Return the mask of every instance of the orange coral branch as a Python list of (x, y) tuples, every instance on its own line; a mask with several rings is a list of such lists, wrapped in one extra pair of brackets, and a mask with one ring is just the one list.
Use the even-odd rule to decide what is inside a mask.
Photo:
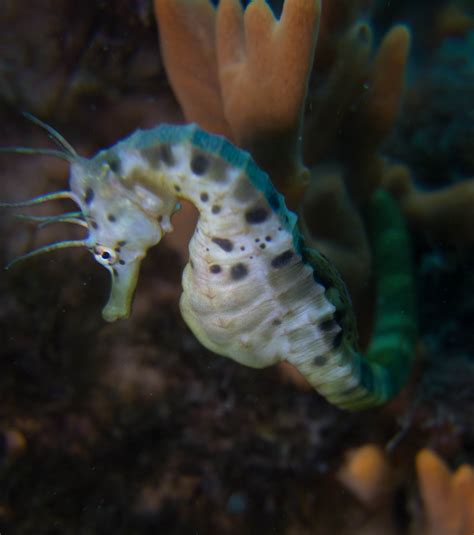
[(289, 204), (300, 195), (306, 184), (307, 173), (301, 161), (301, 126), (304, 104), (317, 36), (320, 13), (320, 0), (286, 0), (280, 20), (276, 19), (264, 0), (254, 0), (244, 12), (238, 0), (222, 0), (216, 11), (207, 0), (189, 2), (184, 0), (155, 0), (155, 8), (160, 31), (162, 51), (171, 83), (188, 120), (195, 121), (208, 130), (226, 135), (240, 146), (250, 151), (261, 167), (271, 174), (273, 180), (285, 191)]
[(311, 111), (305, 122), (305, 141), (304, 154), (306, 164), (310, 166), (317, 164), (334, 146), (336, 138), (349, 109), (353, 104), (354, 94), (360, 94), (361, 76), (367, 69), (372, 46), (372, 33), (367, 23), (363, 22), (357, 22), (341, 37), (335, 48), (336, 59), (323, 86), (319, 88), (317, 93), (309, 98)]
[(170, 82), (177, 98), (188, 120), (197, 122), (204, 128), (215, 133), (230, 136), (230, 129), (223, 115), (223, 108), (219, 85), (215, 44), (215, 10), (209, 0), (155, 0), (155, 10), (159, 25), (161, 52)]
[[(217, 44), (220, 80), (224, 99), (225, 115), (231, 126), (237, 143), (248, 144), (255, 136), (255, 132), (294, 130), (299, 128), (302, 110), (317, 32), (320, 6), (317, 0), (286, 0), (280, 21), (276, 20), (265, 0), (254, 0), (248, 7), (242, 17), (236, 13), (239, 9), (237, 0), (224, 0), (218, 12), (217, 25)], [(229, 36), (231, 36), (232, 45), (228, 43)]]
[(347, 176), (347, 183), (351, 195), (360, 202), (368, 199), (376, 187), (380, 185), (383, 168), (379, 153), (380, 147), (393, 126), (398, 115), (404, 85), (405, 71), (408, 58), (410, 39), (410, 34), (406, 26), (400, 25), (391, 29), (383, 39), (367, 74), (367, 88), (361, 96), (361, 105), (355, 107), (355, 112), (348, 115), (343, 126), (345, 140), (353, 140), (347, 143), (346, 157), (350, 171)]
[(408, 29), (401, 24), (392, 28), (384, 38), (378, 50), (372, 66), (369, 82), (370, 88), (363, 113), (367, 127), (371, 130), (372, 136), (384, 138), (391, 131), (398, 114), (402, 91), (404, 86), (404, 77), (410, 44), (410, 34)]
[[(285, 192), (290, 205), (293, 198), (298, 198), (305, 185), (306, 174), (301, 161), (300, 136), (303, 109), (317, 36), (320, 8), (320, 0), (286, 0), (280, 21), (275, 19), (269, 7), (264, 0), (254, 0), (242, 16), (236, 0), (223, 0), (218, 12), (217, 43), (219, 70), (225, 114), (237, 143), (251, 151), (259, 164), (270, 173), (273, 179)], [(232, 45), (227, 44), (230, 34)]]
[(417, 454), (416, 463), (421, 496), (425, 507), (427, 530), (428, 535), (471, 535), (474, 531), (474, 469), (467, 465), (462, 465), (452, 474), (446, 464), (434, 453), (424, 448)]

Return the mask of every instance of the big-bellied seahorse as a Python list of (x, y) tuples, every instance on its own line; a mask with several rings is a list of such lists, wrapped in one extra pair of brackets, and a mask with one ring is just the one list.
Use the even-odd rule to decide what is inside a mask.
[(298, 229), (296, 215), (287, 209), (283, 197), (274, 187), (268, 175), (259, 168), (248, 153), (234, 146), (225, 138), (207, 133), (194, 124), (183, 126), (161, 125), (149, 130), (137, 131), (119, 143), (89, 159), (83, 158), (51, 127), (35, 119), (50, 132), (62, 146), (63, 150), (15, 148), (16, 152), (44, 153), (65, 158), (71, 163), (70, 190), (49, 194), (27, 201), (3, 206), (26, 206), (58, 198), (71, 198), (79, 207), (79, 211), (44, 219), (43, 223), (62, 221), (77, 223), (87, 228), (88, 234), (84, 240), (59, 242), (32, 252), (22, 258), (70, 246), (86, 246), (98, 262), (110, 271), (112, 282), (111, 294), (102, 314), (106, 321), (112, 321), (129, 316), (141, 262), (148, 249), (158, 243), (164, 234), (172, 230), (170, 219), (182, 198), (191, 201), (199, 211), (199, 219), (189, 246), (189, 261), (183, 272), (183, 291), (180, 301), (181, 315), (200, 342), (212, 351), (251, 367), (260, 368), (285, 360), (294, 365), (317, 391), (339, 407), (355, 410), (381, 404), (393, 397), (404, 385), (410, 372), (416, 335), (414, 297), (408, 240), (403, 220), (394, 201), (382, 189), (375, 192), (369, 207), (369, 225), (372, 229), (378, 293), (375, 326), (371, 344), (364, 356), (358, 351), (356, 326), (350, 299), (343, 281), (331, 263), (319, 251), (307, 247)]

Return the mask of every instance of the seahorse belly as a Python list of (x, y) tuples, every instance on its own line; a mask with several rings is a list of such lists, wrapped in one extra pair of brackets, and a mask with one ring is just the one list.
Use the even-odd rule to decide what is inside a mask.
[[(222, 228), (217, 230), (221, 240), (228, 240), (233, 244), (232, 251), (226, 251), (214, 243), (215, 227), (208, 236), (206, 225), (201, 223), (190, 244), (190, 262), (183, 272), (183, 294), (179, 303), (183, 317), (201, 343), (211, 350), (252, 367), (262, 367), (290, 358), (296, 362), (308, 360), (331, 350), (332, 340), (341, 328), (334, 323), (332, 332), (322, 332), (318, 326), (326, 319), (332, 318), (335, 308), (325, 297), (323, 287), (314, 282), (313, 271), (294, 250), (291, 235), (279, 226), (277, 221), (268, 221), (268, 227), (245, 233), (236, 229), (237, 221), (232, 235), (225, 235)], [(262, 242), (258, 235), (271, 236), (271, 240), (264, 241), (265, 247), (261, 248)], [(267, 229), (273, 229), (270, 235)]]

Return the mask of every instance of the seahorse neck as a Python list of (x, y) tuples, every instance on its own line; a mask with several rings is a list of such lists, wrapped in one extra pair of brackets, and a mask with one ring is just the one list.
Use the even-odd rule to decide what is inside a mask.
[(146, 168), (146, 173), (136, 173), (131, 182), (136, 182), (135, 176), (148, 189), (152, 191), (158, 189), (158, 195), (172, 195), (178, 198), (185, 198), (194, 204), (201, 214), (201, 218), (215, 222), (239, 213), (253, 210), (259, 202), (278, 216), (283, 227), (293, 233), (296, 227), (296, 216), (287, 210), (282, 196), (274, 188), (267, 174), (258, 167), (248, 153), (237, 148), (223, 137), (210, 134), (193, 125), (184, 126), (162, 125), (150, 130), (136, 132), (126, 140), (115, 145), (107, 155), (118, 160), (125, 152), (132, 155), (127, 166), (129, 175), (136, 163)]

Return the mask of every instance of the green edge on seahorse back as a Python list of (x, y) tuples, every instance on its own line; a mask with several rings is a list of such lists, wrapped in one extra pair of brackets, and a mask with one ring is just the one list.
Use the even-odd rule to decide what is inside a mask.
[(297, 216), (286, 207), (284, 197), (275, 189), (268, 174), (260, 169), (248, 152), (237, 147), (222, 136), (208, 133), (194, 123), (186, 125), (177, 125), (163, 124), (148, 130), (137, 130), (133, 135), (117, 144), (117, 148), (126, 146), (141, 149), (153, 145), (164, 143), (176, 144), (189, 142), (195, 147), (221, 158), (231, 166), (242, 169), (256, 189), (262, 192), (272, 209), (279, 217), (283, 227), (292, 234), (294, 247), (297, 252), (302, 253), (303, 239), (297, 225)]
[(268, 174), (259, 168), (249, 153), (235, 146), (223, 137), (210, 134), (196, 127), (191, 139), (193, 145), (201, 148), (221, 157), (225, 161), (235, 167), (243, 170), (255, 188), (263, 193), (271, 208), (279, 217), (283, 225), (292, 235), (295, 248), (300, 253), (302, 238), (297, 226), (297, 216), (286, 207), (284, 197), (274, 187)]

